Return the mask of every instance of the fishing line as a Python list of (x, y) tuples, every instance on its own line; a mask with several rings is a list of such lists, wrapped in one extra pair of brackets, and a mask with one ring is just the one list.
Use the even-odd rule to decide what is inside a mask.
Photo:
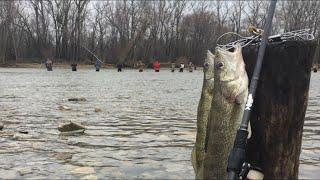
[[(99, 59), (96, 55), (87, 48), (81, 44), (79, 45), (82, 47), (93, 56), (97, 59), (96, 60), (100, 61), (101, 63), (105, 63), (103, 61)], [(91, 60), (90, 62), (92, 62)]]

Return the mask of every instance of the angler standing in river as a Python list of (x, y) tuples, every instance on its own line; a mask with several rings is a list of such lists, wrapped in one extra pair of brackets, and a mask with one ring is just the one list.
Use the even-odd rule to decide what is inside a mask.
[(242, 118), (248, 91), (248, 77), (245, 68), (245, 66), (242, 55), (242, 48), (238, 43), (235, 48), (234, 53), (221, 48), (216, 48), (214, 63), (215, 68), (214, 71), (214, 86), (212, 103), (208, 123), (208, 128), (206, 133), (205, 156), (203, 163), (203, 173), (197, 173), (200, 175), (204, 175), (196, 178), (211, 179), (226, 179), (226, 174), (228, 155), (232, 147), (237, 128), (238, 128)]
[(159, 72), (160, 70), (160, 62), (159, 61), (155, 61), (153, 65), (153, 67), (155, 71), (155, 72)]
[(122, 67), (123, 67), (121, 63), (118, 63), (117, 66), (117, 70), (118, 72), (122, 72)]
[(192, 62), (189, 62), (189, 72), (193, 72), (193, 70), (194, 66)]
[(175, 70), (175, 63), (173, 61), (171, 64), (171, 72), (174, 72)]
[(207, 128), (207, 124), (211, 108), (212, 101), (213, 97), (214, 79), (214, 56), (208, 49), (206, 56), (203, 69), (204, 73), (203, 84), (201, 96), (198, 107), (197, 118), (197, 127), (196, 142), (194, 147), (192, 151), (192, 155), (191, 160), (196, 174), (201, 166), (204, 156), (204, 152), (205, 140)]
[(102, 63), (101, 61), (97, 59), (95, 63), (95, 67), (97, 72), (100, 70)]
[(53, 63), (52, 62), (48, 57), (45, 62), (45, 65), (47, 69), (47, 71), (52, 71), (52, 67)]
[(70, 64), (72, 71), (77, 71), (77, 63), (73, 63), (75, 62), (71, 63), (71, 66)]
[(179, 72), (183, 72), (184, 68), (184, 64), (182, 63), (180, 64), (180, 68)]
[(139, 72), (143, 72), (143, 71), (145, 64), (140, 60), (139, 62), (138, 60), (137, 66), (139, 70)]

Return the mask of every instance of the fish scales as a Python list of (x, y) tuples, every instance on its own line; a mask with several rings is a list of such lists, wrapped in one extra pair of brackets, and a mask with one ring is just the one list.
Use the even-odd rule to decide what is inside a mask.
[(203, 84), (201, 96), (198, 107), (197, 116), (197, 129), (196, 142), (194, 147), (192, 151), (192, 155), (191, 159), (194, 169), (196, 175), (197, 171), (201, 165), (204, 157), (204, 151), (206, 132), (207, 128), (207, 124), (211, 108), (212, 100), (213, 96), (214, 76), (214, 55), (209, 51), (207, 51), (206, 57), (204, 61), (204, 65), (203, 69), (204, 73)]
[(248, 93), (248, 77), (246, 72), (241, 50), (241, 46), (237, 45), (233, 53), (220, 48), (216, 48), (215, 52), (214, 67), (215, 65), (214, 74), (214, 86), (212, 103), (209, 117), (207, 135), (207, 144), (205, 156), (202, 166), (198, 173), (196, 178), (202, 179), (226, 179), (226, 174), (228, 154), (232, 148), (237, 129), (241, 121), (246, 100)]

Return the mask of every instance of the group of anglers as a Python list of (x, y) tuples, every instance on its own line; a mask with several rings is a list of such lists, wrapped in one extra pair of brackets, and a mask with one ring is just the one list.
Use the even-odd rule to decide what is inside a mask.
[[(44, 64), (46, 68), (48, 71), (52, 71), (53, 63), (48, 57), (44, 62)], [(161, 65), (159, 61), (155, 61), (152, 66), (155, 72), (160, 72), (160, 69)], [(139, 71), (139, 72), (143, 72), (145, 65), (142, 61), (138, 61), (136, 65)], [(101, 61), (97, 59), (94, 65), (96, 71), (100, 71), (100, 69), (102, 66), (102, 61)], [(191, 62), (189, 62), (188, 68), (189, 72), (193, 72), (193, 70), (196, 70), (196, 66)], [(121, 63), (119, 63), (116, 65), (118, 73), (119, 72), (122, 72), (122, 68), (125, 66)], [(70, 64), (72, 71), (77, 71), (77, 64), (75, 63), (71, 63), (73, 64)], [(183, 72), (185, 67), (184, 63), (180, 63), (179, 67), (179, 72)], [(176, 66), (176, 64), (175, 63), (171, 63), (171, 72), (175, 72)]]
[[(51, 61), (48, 57), (44, 62), (44, 64), (46, 68), (48, 71), (52, 71), (53, 65), (52, 59)], [(94, 65), (96, 69), (96, 71), (100, 71), (101, 65), (102, 67), (102, 62), (99, 60), (97, 60)], [(73, 71), (77, 71), (77, 63), (71, 63), (70, 66), (71, 66), (71, 70)]]
[[(154, 72), (159, 72), (160, 70), (160, 63), (161, 62), (157, 61), (153, 63), (153, 69), (156, 71)], [(188, 68), (189, 72), (193, 72), (193, 70), (196, 70), (196, 66), (191, 62), (189, 62), (189, 64)], [(177, 68), (179, 68), (179, 72), (183, 72), (185, 67), (184, 63), (180, 63), (179, 67)], [(175, 63), (171, 63), (171, 72), (175, 72), (176, 65)]]
[[(152, 65), (152, 69), (153, 68), (155, 72), (160, 72), (161, 63), (159, 61), (155, 61)], [(138, 61), (138, 63), (136, 65), (139, 70), (139, 72), (143, 72), (145, 65), (142, 61)], [(193, 72), (193, 70), (196, 70), (196, 66), (191, 62), (189, 62), (188, 69), (189, 72)], [(179, 72), (183, 72), (185, 67), (184, 63), (180, 63), (179, 67), (178, 65), (179, 71)], [(171, 72), (175, 72), (176, 66), (176, 64), (175, 63), (171, 63), (171, 68), (170, 66)], [(122, 70), (123, 65), (122, 64), (118, 64), (117, 66), (118, 72), (121, 72)]]

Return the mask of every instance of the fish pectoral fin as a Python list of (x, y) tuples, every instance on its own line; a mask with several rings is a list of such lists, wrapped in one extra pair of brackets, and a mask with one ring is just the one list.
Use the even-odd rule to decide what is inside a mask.
[(239, 89), (237, 89), (235, 88), (234, 90), (230, 92), (226, 91), (222, 93), (228, 102), (232, 103), (236, 103), (236, 104), (240, 105), (244, 103), (245, 103), (245, 101), (247, 93), (246, 92), (248, 91), (240, 91), (239, 93)]
[(234, 91), (227, 93), (229, 94), (225, 94), (228, 96), (225, 96), (227, 101), (231, 103), (235, 103), (238, 95), (239, 94), (236, 90), (232, 90)]
[(225, 98), (231, 103), (234, 103), (236, 100), (236, 96), (235, 95), (231, 95)]
[(241, 105), (243, 102), (240, 98), (236, 98), (235, 102), (236, 100), (236, 104)]
[(247, 91), (243, 91), (243, 92), (236, 96), (235, 100), (236, 104), (240, 105), (244, 103), (245, 103), (247, 93), (245, 92)]

